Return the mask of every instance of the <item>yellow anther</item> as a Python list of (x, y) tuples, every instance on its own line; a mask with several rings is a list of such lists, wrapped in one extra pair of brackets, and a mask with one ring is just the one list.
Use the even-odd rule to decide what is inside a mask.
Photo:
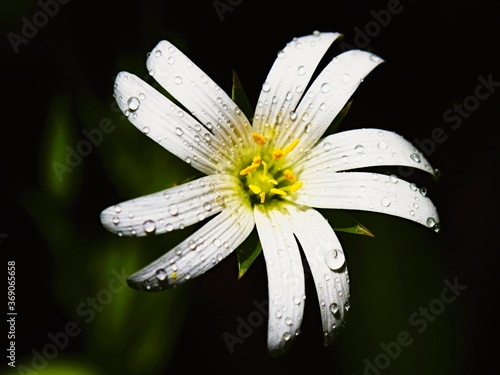
[(292, 181), (292, 182), (296, 180), (296, 178), (293, 174), (289, 169), (288, 169), (284, 171), (284, 175), (287, 180)]
[(248, 185), (248, 186), (253, 193), (256, 194), (260, 194), (262, 190), (261, 189), (261, 188), (255, 185), (251, 184)]
[(172, 280), (176, 280), (177, 278), (177, 272), (173, 271), (171, 274), (171, 278)]
[(283, 150), (283, 152), (285, 155), (292, 151), (297, 145), (298, 144), (300, 140), (299, 139), (295, 139), (290, 145), (286, 146)]
[(252, 165), (260, 165), (262, 161), (262, 158), (260, 156), (256, 156), (253, 158)]
[(244, 176), (253, 171), (259, 167), (259, 164), (253, 164), (249, 166), (240, 171), (240, 175)]
[(266, 194), (267, 193), (264, 192), (260, 193), (260, 202), (262, 205), (265, 201), (265, 198)]
[(253, 132), (252, 135), (253, 140), (257, 145), (262, 146), (266, 143), (266, 139), (262, 134), (255, 132)]
[(284, 151), (278, 148), (276, 148), (273, 152), (272, 156), (273, 160), (274, 158), (275, 160), (280, 158), (285, 155)]
[(270, 191), (271, 195), (272, 194), (283, 196), (287, 195), (285, 191), (281, 190), (282, 189), (271, 188)]
[(274, 185), (278, 185), (278, 181), (277, 181), (274, 179), (270, 179), (266, 182), (271, 183)]
[(303, 186), (303, 182), (298, 182), (290, 186), (290, 190), (291, 192), (295, 192), (299, 190)]

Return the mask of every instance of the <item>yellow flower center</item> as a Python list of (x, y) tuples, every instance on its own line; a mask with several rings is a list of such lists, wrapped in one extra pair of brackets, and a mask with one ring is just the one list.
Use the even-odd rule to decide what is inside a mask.
[(254, 132), (252, 138), (258, 149), (258, 154), (253, 157), (252, 163), (244, 168), (238, 173), (246, 178), (245, 185), (251, 193), (252, 201), (258, 204), (262, 204), (274, 197), (281, 197), (295, 192), (301, 188), (303, 183), (299, 181), (290, 169), (282, 169), (283, 162), (287, 154), (294, 150), (300, 140), (297, 139), (283, 149), (277, 148), (274, 149), (268, 160), (261, 155), (263, 146), (268, 142), (262, 134)]

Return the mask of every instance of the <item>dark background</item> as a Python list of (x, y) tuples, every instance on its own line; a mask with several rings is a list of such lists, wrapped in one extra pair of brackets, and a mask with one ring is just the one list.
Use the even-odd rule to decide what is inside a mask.
[[(19, 1), (12, 5), (2, 4), (2, 117), (0, 148), (2, 154), (1, 249), (5, 279), (7, 260), (16, 261), (16, 370), (10, 371), (3, 355), (1, 373), (94, 374), (167, 374), (184, 372), (228, 374), (285, 373), (292, 370), (344, 374), (463, 374), (495, 372), (497, 331), (493, 304), (498, 294), (496, 253), (498, 248), (496, 215), (498, 204), (496, 129), (499, 119), (500, 90), (492, 85), (489, 98), (473, 99), (482, 77), (500, 83), (498, 48), (500, 15), (498, 3), (482, 1), (311, 1), (295, 3), (284, 1), (220, 0), (232, 9), (216, 11), (213, 1), (109, 1), (105, 3), (71, 0), (61, 5), (16, 52), (8, 38), (9, 32), (22, 36), (24, 17), (29, 21), (43, 8), (34, 1)], [(146, 77), (145, 56), (162, 38), (172, 41), (229, 93), (233, 68), (237, 72), (253, 105), (277, 53), (292, 37), (308, 34), (315, 30), (343, 32), (346, 45), (370, 50), (387, 60), (368, 77), (355, 94), (353, 105), (340, 130), (374, 126), (394, 131), (419, 144), (433, 165), (443, 172), (437, 181), (416, 172), (406, 178), (426, 187), (442, 218), (440, 234), (402, 219), (358, 211), (353, 215), (375, 234), (375, 239), (340, 233), (350, 271), (352, 307), (346, 328), (330, 347), (323, 348), (319, 309), (311, 279), (307, 279), (307, 300), (301, 333), (288, 353), (272, 360), (266, 352), (267, 321), (254, 305), (268, 299), (264, 260), (261, 256), (239, 283), (235, 254), (207, 274), (177, 289), (157, 294), (143, 294), (116, 284), (116, 273), (132, 273), (170, 249), (195, 228), (152, 238), (118, 238), (105, 231), (99, 221), (99, 213), (111, 204), (160, 190), (195, 173), (137, 131), (116, 113), (112, 96), (114, 76), (122, 69)], [(112, 129), (72, 170), (58, 178), (52, 163), (64, 163), (70, 148), (74, 149), (86, 137), (82, 131), (96, 129), (103, 119), (111, 121)], [(237, 335), (239, 326), (251, 316), (255, 318), (251, 334), (230, 349), (224, 340), (225, 333)], [(468, 287), (452, 302), (439, 304), (446, 280)], [(404, 331), (412, 341), (390, 358), (379, 354)], [(464, 104), (468, 107), (453, 122), (442, 115)], [(62, 333), (74, 321), (74, 338)], [(432, 308), (430, 318), (423, 318), (421, 308)], [(428, 141), (441, 128), (439, 143)], [(55, 348), (50, 337), (60, 337), (60, 348)], [(329, 57), (342, 51), (338, 42)]]

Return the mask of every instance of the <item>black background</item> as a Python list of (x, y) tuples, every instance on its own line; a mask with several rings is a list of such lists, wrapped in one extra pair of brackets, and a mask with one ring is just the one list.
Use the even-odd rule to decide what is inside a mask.
[[(286, 373), (293, 370), (331, 373), (362, 374), (365, 367), (363, 359), (373, 359), (380, 351), (379, 343), (394, 340), (399, 330), (409, 330), (408, 324), (396, 322), (383, 334), (369, 336), (370, 307), (389, 318), (394, 312), (378, 300), (384, 289), (369, 286), (385, 273), (384, 263), (401, 266), (401, 301), (405, 301), (403, 318), (438, 296), (444, 286), (441, 280), (457, 278), (468, 289), (440, 315), (439, 319), (381, 373), (387, 374), (490, 373), (496, 370), (496, 311), (493, 305), (498, 295), (496, 214), (498, 209), (497, 161), (498, 89), (471, 111), (466, 111), (456, 129), (442, 115), (456, 104), (472, 103), (481, 76), (500, 83), (498, 48), (500, 15), (497, 3), (482, 1), (402, 1), (386, 25), (375, 24), (375, 15), (396, 2), (370, 1), (232, 1), (231, 10), (218, 14), (212, 1), (109, 1), (104, 4), (71, 0), (16, 53), (6, 35), (10, 32), (21, 34), (23, 15), (29, 18), (41, 8), (34, 2), (25, 1), (10, 5), (2, 4), (2, 75), (3, 107), (1, 131), (2, 173), (1, 233), (6, 233), (0, 245), (2, 254), (17, 262), (18, 306), (22, 319), (17, 322), (17, 361), (28, 362), (30, 348), (43, 346), (48, 331), (57, 331), (71, 318), (53, 295), (54, 269), (61, 266), (28, 207), (34, 200), (43, 200), (40, 161), (44, 150), (42, 142), (52, 96), (62, 93), (74, 109), (74, 123), (78, 132), (86, 126), (77, 105), (89, 95), (103, 107), (111, 105), (113, 80), (117, 72), (124, 69), (144, 77), (146, 55), (160, 39), (171, 39), (227, 92), (231, 92), (231, 70), (236, 70), (253, 104), (277, 52), (293, 37), (308, 34), (315, 30), (343, 32), (347, 44), (371, 50), (386, 60), (360, 87), (342, 129), (370, 126), (396, 131), (411, 141), (429, 139), (437, 127), (443, 129), (446, 139), (429, 150), (429, 160), (443, 172), (437, 183), (417, 174), (412, 177), (425, 183), (441, 217), (442, 231), (437, 235), (415, 225), (362, 213), (357, 217), (377, 235), (375, 240), (342, 235), (350, 269), (353, 312), (340, 338), (329, 349), (322, 346), (319, 316), (312, 286), (308, 286), (308, 300), (301, 334), (288, 354), (272, 360), (266, 352), (266, 322), (231, 355), (221, 337), (223, 332), (236, 332), (239, 316), (245, 319), (254, 310), (253, 301), (264, 301), (267, 295), (264, 264), (261, 257), (241, 282), (235, 282), (235, 257), (192, 283), (190, 303), (170, 360), (157, 366), (158, 373)], [(115, 186), (102, 164), (106, 161), (95, 152), (84, 160), (85, 172), (72, 204), (64, 209), (66, 219), (81, 227), (81, 240), (91, 251), (93, 242), (108, 236), (98, 221), (99, 212), (119, 199), (133, 198)], [(77, 337), (64, 354), (88, 360), (83, 336)], [(411, 263), (420, 253), (440, 264)], [(429, 273), (432, 281), (422, 283), (421, 295), (413, 300), (412, 293)], [(100, 359), (104, 373), (113, 373), (114, 366)], [(129, 153), (141, 153), (145, 143), (139, 143)], [(81, 275), (71, 288), (88, 283)], [(102, 143), (102, 153), (112, 153), (111, 146)], [(366, 254), (379, 262), (366, 265)], [(96, 109), (96, 119), (107, 114), (101, 109)], [(380, 252), (380, 248), (394, 247), (394, 252)], [(367, 275), (361, 270), (373, 267), (373, 274)], [(413, 248), (416, 237), (424, 247)], [(341, 51), (338, 43), (330, 57)], [(158, 254), (150, 249), (149, 260)], [(148, 327), (148, 320), (136, 323)], [(116, 126), (129, 126), (124, 120)], [(121, 137), (117, 131), (109, 137)]]

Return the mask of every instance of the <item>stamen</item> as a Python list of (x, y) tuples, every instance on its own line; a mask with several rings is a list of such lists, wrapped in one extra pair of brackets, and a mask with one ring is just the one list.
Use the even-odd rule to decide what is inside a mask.
[(300, 140), (299, 139), (295, 139), (292, 143), (284, 148), (283, 152), (285, 155), (289, 153), (296, 147)]
[(261, 195), (260, 196), (261, 200), (260, 198), (260, 202), (262, 205), (265, 201), (265, 198), (266, 194), (267, 193), (263, 192), (259, 194)]
[(299, 190), (303, 186), (303, 182), (298, 182), (294, 184), (290, 187), (290, 191), (292, 192), (295, 192)]
[(273, 151), (272, 158), (275, 160), (280, 158), (284, 156), (285, 155), (284, 151), (278, 148), (277, 148)]
[(261, 189), (261, 188), (255, 185), (251, 184), (248, 185), (248, 186), (253, 193), (256, 194), (260, 194), (262, 190)]
[(253, 164), (249, 166), (240, 171), (240, 175), (244, 176), (258, 168), (260, 166), (257, 164)]
[(285, 191), (281, 190), (282, 189), (271, 188), (270, 191), (271, 194), (277, 194), (275, 195), (285, 196), (287, 195)]
[(296, 180), (296, 178), (293, 174), (291, 170), (288, 169), (284, 171), (284, 177), (288, 180), (292, 182)]
[(266, 139), (262, 134), (255, 132), (253, 132), (252, 135), (253, 140), (257, 145), (262, 146), (266, 143)]
[(274, 185), (278, 185), (278, 181), (277, 181), (274, 179), (270, 179), (266, 182), (271, 183)]

